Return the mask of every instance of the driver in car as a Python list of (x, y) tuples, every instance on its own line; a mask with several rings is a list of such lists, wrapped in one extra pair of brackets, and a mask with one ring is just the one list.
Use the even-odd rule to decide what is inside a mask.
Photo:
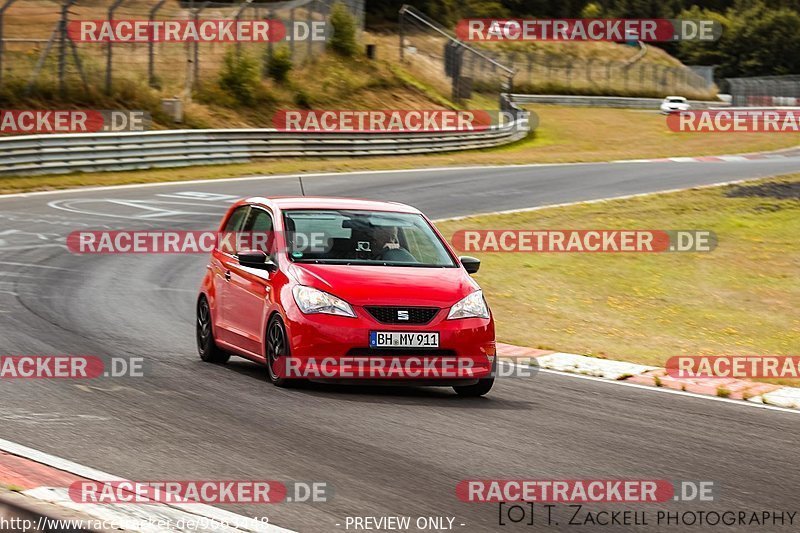
[(419, 261), (408, 251), (400, 246), (398, 238), (398, 228), (394, 226), (380, 226), (375, 228), (373, 234), (375, 242), (375, 247), (373, 251), (376, 259), (383, 261), (394, 262), (405, 262), (414, 263)]

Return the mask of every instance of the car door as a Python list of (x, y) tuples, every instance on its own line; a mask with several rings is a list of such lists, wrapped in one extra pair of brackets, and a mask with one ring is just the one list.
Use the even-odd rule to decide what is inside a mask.
[[(215, 316), (215, 322), (217, 338), (223, 342), (230, 343), (234, 340), (229, 331), (228, 321), (230, 312), (226, 307), (226, 295), (229, 289), (229, 274), (231, 265), (235, 260), (235, 239), (224, 239), (219, 239), (216, 247), (212, 254), (210, 265), (216, 297)], [(250, 208), (248, 204), (235, 209), (227, 220), (221, 231), (223, 236), (228, 235), (233, 235), (241, 231), (246, 221)]]
[[(229, 331), (235, 338), (234, 343), (254, 356), (263, 357), (264, 353), (263, 348), (266, 315), (272, 290), (271, 273), (266, 270), (242, 266), (235, 260), (229, 264), (229, 279), (225, 302)], [(252, 206), (243, 229), (249, 240), (260, 242), (253, 236), (260, 235), (270, 235), (270, 241), (273, 233), (273, 217), (267, 209), (257, 206)]]

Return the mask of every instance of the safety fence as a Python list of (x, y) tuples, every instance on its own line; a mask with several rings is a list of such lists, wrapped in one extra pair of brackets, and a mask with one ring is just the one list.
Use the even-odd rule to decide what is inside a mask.
[[(137, 83), (145, 81), (151, 86), (176, 94), (190, 94), (199, 81), (216, 76), (224, 65), (226, 54), (246, 55), (266, 66), (279, 51), (297, 65), (318, 55), (326, 47), (324, 39), (316, 39), (308, 32), (313, 25), (328, 24), (333, 5), (340, 3), (348, 9), (359, 29), (363, 29), (366, 0), (291, 0), (266, 2), (262, 0), (211, 1), (189, 0), (61, 0), (49, 2), (38, 0), (0, 0), (0, 86), (14, 84), (16, 93), (22, 88), (29, 91), (37, 84), (46, 88), (56, 86), (63, 92), (66, 87), (85, 88), (98, 85), (110, 93), (112, 84), (124, 80)], [(102, 21), (184, 21), (213, 20), (236, 21), (278, 20), (288, 34), (277, 42), (242, 42), (200, 41), (178, 42), (92, 42), (71, 38), (70, 23), (81, 20)]]
[(365, 156), (421, 154), (492, 147), (513, 142), (525, 137), (531, 129), (526, 115), (506, 95), (502, 95), (501, 108), (510, 113), (510, 120), (483, 130), (392, 133), (289, 132), (272, 129), (167, 130), (138, 133), (56, 134), (0, 137), (0, 175), (27, 175), (61, 173), (129, 170), (150, 168), (249, 162), (261, 158)]
[(722, 88), (731, 94), (733, 106), (758, 106), (762, 107), (781, 106), (795, 106), (800, 105), (800, 75), (787, 75), (783, 76), (771, 76), (736, 78), (726, 78)]

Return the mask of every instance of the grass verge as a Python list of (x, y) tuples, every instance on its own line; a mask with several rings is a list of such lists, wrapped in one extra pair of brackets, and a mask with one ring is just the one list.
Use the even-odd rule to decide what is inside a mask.
[(381, 170), (423, 167), (605, 161), (619, 159), (654, 158), (673, 156), (694, 156), (775, 150), (796, 145), (797, 141), (792, 136), (763, 133), (729, 134), (701, 134), (677, 133), (669, 130), (662, 115), (645, 111), (601, 108), (587, 109), (553, 106), (536, 106), (531, 108), (539, 115), (539, 126), (534, 135), (512, 145), (493, 149), (442, 154), (390, 157), (270, 160), (238, 165), (207, 166), (107, 173), (76, 174), (28, 177), (0, 177), (0, 193), (8, 193), (73, 187), (222, 178), (242, 176), (310, 172), (340, 172), (362, 170)]
[[(800, 299), (800, 241), (800, 174), (778, 178), (749, 182), (746, 187), (732, 185), (589, 204), (582, 204), (513, 214), (481, 216), (437, 224), (447, 238), (459, 229), (703, 229), (715, 231), (720, 243), (711, 253), (620, 254), (567, 254), (495, 253), (478, 254), (484, 264), (476, 277), (494, 310), (500, 342), (661, 366), (673, 355), (797, 355), (800, 351), (800, 315), (796, 312)], [(798, 385), (789, 379), (782, 384)]]

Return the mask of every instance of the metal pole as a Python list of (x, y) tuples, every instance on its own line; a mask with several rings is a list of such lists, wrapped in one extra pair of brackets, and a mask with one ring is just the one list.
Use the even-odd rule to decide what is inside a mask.
[[(237, 10), (233, 18), (238, 23), (244, 11), (254, 0), (246, 0)], [(235, 50), (237, 61), (239, 60), (241, 53), (241, 41), (237, 40), (235, 46)]]
[[(190, 93), (193, 88), (194, 83), (199, 79), (199, 41), (195, 41), (193, 49), (193, 69), (192, 84), (190, 87)], [(206, 1), (198, 8), (194, 12), (194, 19), (196, 25), (199, 21), (200, 12), (206, 8), (210, 2)]]
[(405, 29), (405, 6), (403, 6), (399, 13), (399, 55), (401, 64), (404, 60), (404, 51)]
[(62, 6), (61, 13), (61, 17), (59, 21), (59, 66), (58, 73), (60, 94), (63, 96), (65, 92), (65, 75), (67, 27), (68, 9), (77, 0), (66, 0)]
[(294, 60), (295, 45), (294, 41), (295, 25), (295, 9), (293, 6), (290, 10), (290, 31), (293, 33), (290, 35), (289, 42), (290, 55)]
[[(107, 47), (107, 56), (105, 88), (106, 95), (111, 93), (113, 62), (112, 58), (113, 42), (113, 38), (110, 38)], [(107, 18), (110, 26), (112, 23), (114, 12), (125, 0), (115, 0), (108, 11)]]
[[(267, 51), (268, 61), (271, 61), (273, 59), (274, 49), (273, 43), (272, 39), (269, 39), (267, 45)], [(271, 21), (273, 13), (272, 13), (271, 9), (267, 9), (267, 19)]]
[[(315, 0), (312, 0), (307, 6), (307, 17), (308, 29), (312, 28), (313, 24), (313, 8), (315, 4)], [(313, 58), (313, 40), (308, 38), (308, 56)]]
[(3, 66), (4, 54), (4, 37), (3, 33), (4, 27), (4, 17), (5, 11), (17, 0), (7, 0), (0, 9), (0, 86), (2, 86), (3, 80), (3, 72), (4, 64)]
[[(151, 87), (156, 86), (154, 60), (154, 46), (155, 44), (152, 38), (148, 41), (148, 82)], [(161, 0), (149, 11), (149, 20), (154, 20), (157, 13), (167, 0)]]

